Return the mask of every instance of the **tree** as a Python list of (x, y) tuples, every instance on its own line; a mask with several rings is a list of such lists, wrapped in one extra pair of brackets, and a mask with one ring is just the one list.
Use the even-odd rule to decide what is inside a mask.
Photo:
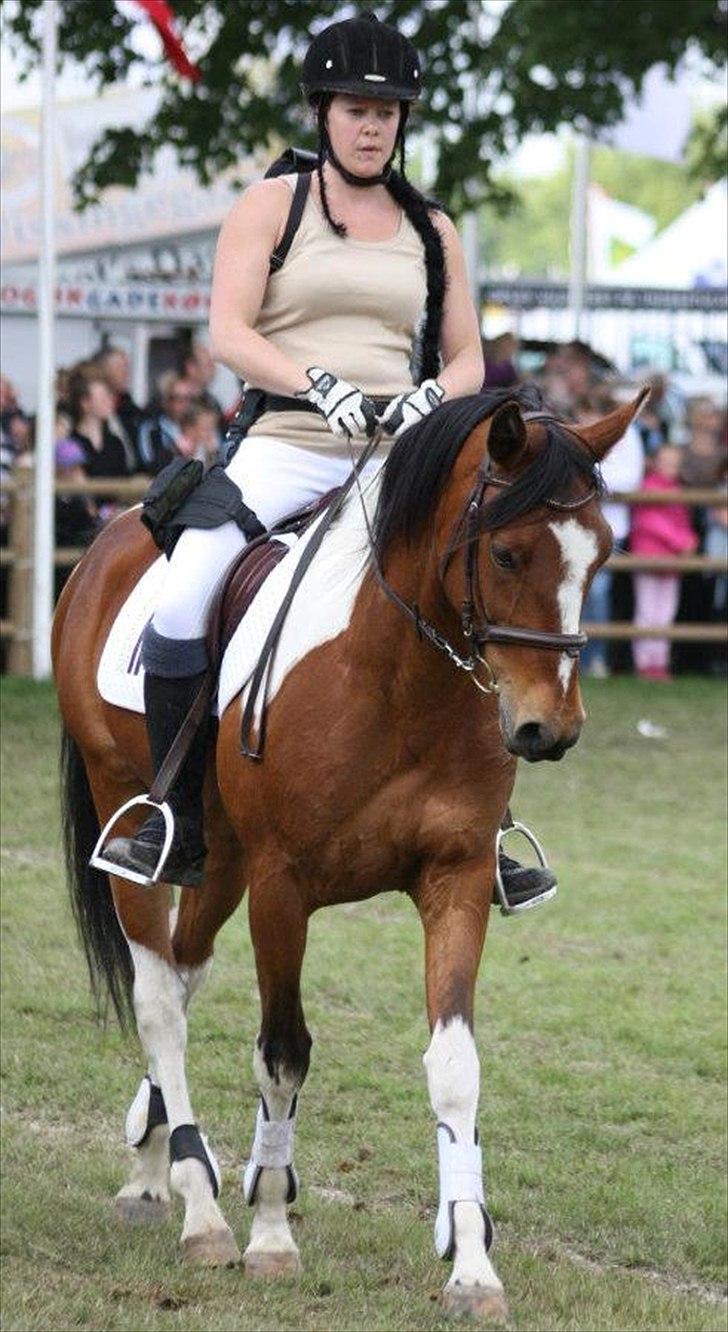
[[(565, 164), (551, 175), (529, 179), (518, 201), (505, 217), (489, 204), (483, 209), (480, 221), (481, 241), (486, 270), (496, 272), (510, 269), (532, 276), (565, 278), (569, 271), (569, 232), (563, 221), (569, 212), (573, 181), (573, 151), (567, 151)], [(604, 146), (596, 146), (591, 153), (590, 178), (613, 198), (637, 207), (653, 217), (658, 233), (701, 196), (703, 185), (692, 177), (688, 167), (617, 150)], [(525, 185), (506, 175), (497, 179), (505, 189)]]
[[(455, 214), (481, 201), (511, 198), (493, 179), (492, 164), (513, 150), (526, 133), (551, 131), (566, 123), (578, 129), (603, 128), (619, 122), (625, 97), (639, 90), (647, 70), (661, 61), (673, 72), (689, 47), (696, 47), (715, 67), (724, 63), (726, 0), (541, 0), (513, 0), (505, 7), (490, 0), (384, 0), (376, 5), (378, 16), (399, 26), (418, 45), (425, 68), (425, 94), (417, 122), (432, 129), (437, 163), (434, 190)], [(314, 127), (300, 102), (300, 61), (313, 32), (360, 7), (337, 0), (173, 0), (180, 28), (204, 77), (194, 88), (167, 71), (162, 75), (162, 98), (154, 119), (139, 133), (127, 128), (107, 130), (97, 141), (74, 181), (79, 206), (94, 202), (102, 188), (112, 184), (133, 185), (161, 146), (171, 146), (204, 184), (252, 151), (290, 142), (313, 147)], [(63, 0), (59, 52), (82, 63), (96, 89), (127, 79), (133, 66), (145, 63), (129, 43), (132, 24), (112, 0)], [(17, 0), (3, 6), (3, 33), (28, 68), (37, 60), (39, 45), (37, 15), (43, 0)]]

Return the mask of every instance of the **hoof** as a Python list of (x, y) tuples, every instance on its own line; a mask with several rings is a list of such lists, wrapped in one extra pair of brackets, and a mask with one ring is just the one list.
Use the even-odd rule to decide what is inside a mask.
[(170, 1203), (164, 1199), (147, 1194), (140, 1196), (126, 1196), (118, 1195), (114, 1201), (114, 1207), (116, 1219), (123, 1224), (132, 1226), (159, 1225), (168, 1219), (170, 1212)]
[(241, 1261), (241, 1256), (231, 1231), (226, 1229), (206, 1234), (189, 1236), (181, 1241), (181, 1250), (183, 1261), (194, 1265), (209, 1267), (236, 1267)]
[(303, 1270), (298, 1252), (289, 1250), (277, 1252), (247, 1251), (244, 1258), (244, 1268), (246, 1276), (253, 1278), (295, 1277)]
[(441, 1301), (446, 1312), (453, 1317), (460, 1317), (492, 1322), (507, 1322), (509, 1315), (508, 1307), (503, 1294), (498, 1288), (482, 1286), (466, 1286), (456, 1284), (446, 1286), (442, 1292)]

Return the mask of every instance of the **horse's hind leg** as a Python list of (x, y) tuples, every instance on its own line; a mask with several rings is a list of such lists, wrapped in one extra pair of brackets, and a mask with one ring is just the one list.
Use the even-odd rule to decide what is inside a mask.
[[(127, 1124), (142, 1140), (146, 1126), (153, 1128), (137, 1156), (137, 1167), (126, 1187), (126, 1196), (142, 1198), (145, 1179), (152, 1187), (145, 1190), (163, 1206), (151, 1210), (162, 1211), (168, 1195), (162, 1152), (167, 1145), (170, 1163), (168, 1187), (184, 1201), (185, 1214), (182, 1238), (183, 1255), (191, 1261), (214, 1266), (230, 1265), (241, 1259), (234, 1238), (216, 1202), (221, 1180), (215, 1158), (196, 1126), (188, 1091), (185, 1067), (187, 1032), (186, 1008), (190, 997), (209, 971), (214, 933), (205, 933), (198, 941), (198, 952), (178, 958), (173, 948), (169, 888), (162, 884), (150, 890), (136, 887), (115, 876), (109, 876), (116, 914), (127, 941), (133, 964), (133, 1007), (139, 1037), (147, 1059), (148, 1075), (132, 1105)], [(88, 776), (100, 822), (104, 823), (128, 796), (118, 772), (109, 773), (102, 760), (97, 766), (87, 759)], [(229, 846), (224, 840), (222, 846), (213, 845), (206, 882), (200, 893), (216, 898)], [(158, 1087), (168, 1123), (149, 1126), (147, 1087)], [(138, 1203), (117, 1204), (123, 1210), (149, 1215)]]
[(261, 1094), (254, 1141), (244, 1179), (245, 1199), (254, 1209), (250, 1240), (244, 1256), (246, 1274), (256, 1277), (291, 1275), (300, 1271), (299, 1254), (288, 1223), (287, 1206), (295, 1200), (299, 1183), (293, 1167), (293, 1144), (298, 1093), (308, 1071), (311, 1039), (305, 1024), (300, 995), (300, 975), (306, 943), (307, 916), (294, 883), (285, 876), (272, 875), (256, 881), (250, 891), (250, 922), (260, 988), (262, 1015), (260, 1032), (255, 1045), (253, 1068)]
[(187, 1032), (186, 1008), (190, 985), (197, 977), (186, 977), (169, 955), (164, 956), (143, 944), (129, 940), (135, 970), (134, 1007), (140, 1039), (148, 1059), (152, 1078), (161, 1090), (168, 1122), (171, 1190), (184, 1201), (185, 1215), (181, 1239), (183, 1255), (192, 1261), (215, 1266), (227, 1265), (239, 1261), (237, 1245), (216, 1201), (220, 1186), (219, 1169), (208, 1145), (197, 1128), (188, 1091), (185, 1064)]
[[(170, 1135), (166, 1109), (156, 1070), (151, 1063), (127, 1112), (125, 1127), (126, 1141), (134, 1156), (129, 1179), (116, 1195), (115, 1206), (118, 1219), (132, 1225), (150, 1225), (166, 1220), (170, 1209), (169, 1179), (170, 1175), (169, 1145)], [(189, 967), (176, 968), (184, 986), (183, 1005), (186, 1010), (190, 1000), (207, 978), (212, 962), (211, 958), (197, 968)], [(174, 932), (178, 911), (175, 906), (169, 913), (170, 933)]]

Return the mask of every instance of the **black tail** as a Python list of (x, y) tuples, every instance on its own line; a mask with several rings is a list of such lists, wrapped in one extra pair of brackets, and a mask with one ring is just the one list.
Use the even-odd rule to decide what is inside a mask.
[(84, 761), (78, 745), (64, 726), (61, 745), (62, 824), (67, 877), (73, 913), (86, 957), (94, 998), (99, 1016), (105, 1016), (110, 998), (122, 1029), (127, 1029), (133, 1021), (132, 991), (133, 981), (133, 966), (128, 944), (119, 924), (107, 875), (90, 867), (88, 861), (100, 831)]

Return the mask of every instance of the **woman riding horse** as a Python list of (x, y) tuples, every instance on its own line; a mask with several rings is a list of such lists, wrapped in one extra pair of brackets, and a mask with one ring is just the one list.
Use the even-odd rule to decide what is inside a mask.
[[(484, 373), (478, 321), (469, 293), (461, 245), (451, 220), (407, 181), (404, 172), (405, 132), (410, 105), (421, 93), (420, 61), (413, 45), (390, 26), (368, 14), (329, 26), (312, 41), (303, 66), (303, 89), (318, 118), (318, 161), (297, 232), (284, 267), (274, 260), (289, 223), (296, 175), (258, 181), (246, 190), (225, 221), (218, 244), (211, 300), (211, 332), (215, 356), (261, 393), (258, 417), (227, 464), (226, 473), (265, 527), (344, 482), (351, 468), (351, 447), (357, 454), (379, 424), (390, 441), (443, 402), (479, 391)], [(232, 518), (216, 528), (185, 530), (174, 549), (159, 602), (143, 641), (145, 715), (154, 767), (158, 772), (208, 669), (206, 634), (210, 606), (221, 574), (246, 544), (245, 534)], [(205, 857), (201, 795), (209, 729), (201, 725), (168, 799), (175, 816), (174, 838), (164, 869), (165, 881), (192, 888), (202, 883)], [(134, 837), (114, 837), (104, 854), (120, 875), (152, 876), (166, 840), (163, 815), (155, 809)], [(556, 882), (548, 869), (527, 869), (501, 854), (501, 877), (509, 900), (520, 903), (541, 897)], [(399, 173), (391, 165), (399, 153)], [(363, 468), (363, 482), (374, 465)]]

